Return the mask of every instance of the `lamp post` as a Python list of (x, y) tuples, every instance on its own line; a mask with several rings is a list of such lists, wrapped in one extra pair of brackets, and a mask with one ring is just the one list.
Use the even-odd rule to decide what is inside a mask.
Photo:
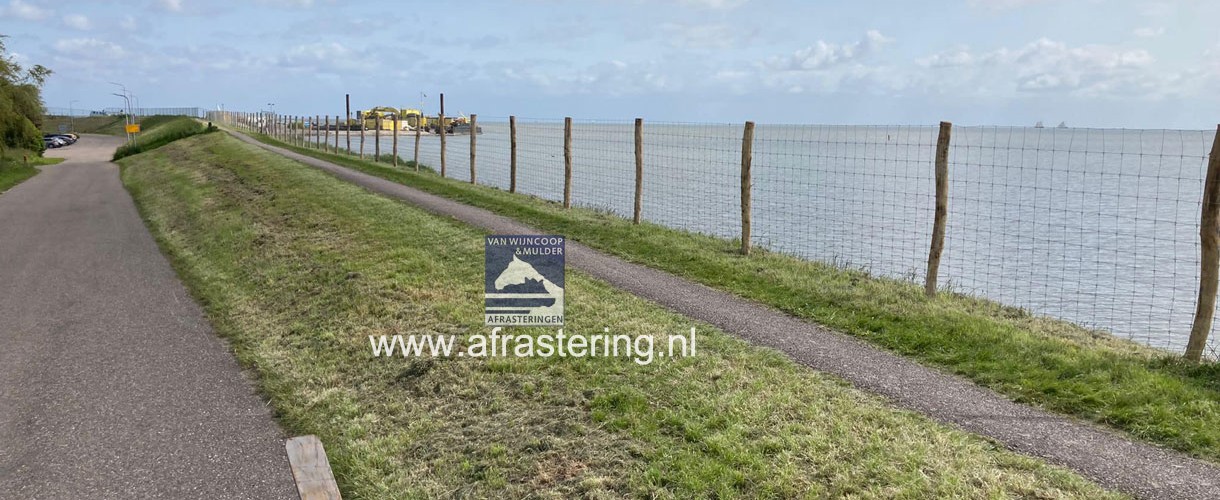
[(69, 110), (70, 128), (73, 133), (75, 132), (74, 123), (74, 104), (79, 100), (71, 100), (69, 104)]
[[(128, 111), (128, 117), (125, 121), (125, 125), (130, 125), (130, 116), (129, 112), (130, 108), (130, 100), (126, 94), (114, 93), (111, 95), (114, 95), (123, 98), (125, 102), (126, 108)], [(131, 137), (131, 133), (127, 132), (128, 143), (130, 143), (132, 139)]]

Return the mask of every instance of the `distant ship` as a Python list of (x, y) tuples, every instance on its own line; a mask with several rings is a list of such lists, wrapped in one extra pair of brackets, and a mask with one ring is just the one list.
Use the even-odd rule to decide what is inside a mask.
[(1055, 128), (1064, 129), (1068, 128), (1068, 127), (1065, 122), (1060, 121), (1062, 122), (1056, 126), (1058, 127)]
[(1034, 126), (1034, 128), (1044, 128), (1044, 125), (1042, 121), (1038, 121)]

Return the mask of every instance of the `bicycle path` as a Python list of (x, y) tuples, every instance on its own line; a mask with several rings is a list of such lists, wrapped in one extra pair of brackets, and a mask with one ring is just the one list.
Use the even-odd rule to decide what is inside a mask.
[(167, 498), (294, 499), (298, 497), (284, 449), (284, 436), (236, 362), (229, 346), (218, 338), (158, 248), (119, 179), (118, 167), (108, 161), (121, 138), (85, 135), (78, 143), (48, 153), (67, 158), (0, 196), (0, 498)]

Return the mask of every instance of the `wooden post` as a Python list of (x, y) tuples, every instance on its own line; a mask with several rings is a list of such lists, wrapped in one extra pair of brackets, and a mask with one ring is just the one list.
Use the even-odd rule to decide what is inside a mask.
[(323, 145), (321, 138), (322, 136), (321, 124), (321, 120), (320, 115), (315, 115), (314, 127), (315, 133), (315, 139), (314, 144), (315, 148), (321, 148)]
[(476, 170), (476, 153), (477, 131), (477, 114), (470, 114), (470, 183), (475, 184), (477, 179)]
[(1197, 362), (1201, 360), (1212, 325), (1216, 302), (1218, 280), (1220, 280), (1220, 126), (1218, 126), (1211, 150), (1206, 174), (1202, 201), (1200, 234), (1201, 240), (1201, 267), (1199, 293), (1194, 321), (1186, 349), (1185, 359)]
[(350, 135), (351, 119), (350, 94), (345, 94), (346, 112), (345, 132), (346, 140), (346, 147), (348, 152), (350, 153), (351, 147), (351, 139)]
[(925, 296), (932, 297), (936, 296), (939, 266), (943, 249), (946, 230), (948, 197), (948, 156), (952, 123), (941, 121), (935, 156), (935, 204), (934, 223), (926, 273), (925, 286)]
[(747, 121), (744, 128), (741, 151), (742, 155), (741, 162), (740, 196), (741, 208), (741, 255), (749, 255), (751, 248), (751, 212), (752, 180), (751, 172), (752, 164), (752, 149), (755, 124), (751, 121)]
[(329, 151), (330, 133), (330, 122), (329, 115), (324, 117), (323, 141), (320, 145), (323, 152)]
[(564, 208), (571, 208), (572, 161), (571, 147), (572, 137), (572, 121), (571, 117), (565, 117), (564, 128), (564, 141), (563, 146), (565, 175), (564, 184), (564, 199), (563, 204)]
[(643, 122), (642, 118), (635, 118), (634, 138), (635, 168), (635, 191), (633, 221), (634, 224), (640, 224), (642, 216), (642, 198), (643, 176)]
[(413, 156), (414, 168), (416, 172), (420, 172), (419, 159), (419, 149), (421, 133), (421, 129), (424, 118), (421, 110), (420, 114), (416, 121), (415, 130), (414, 152)]
[(382, 161), (380, 150), (380, 134), (382, 127), (382, 115), (379, 111), (375, 116), (374, 148), (374, 163)]
[(340, 137), (339, 133), (340, 127), (339, 125), (340, 121), (340, 116), (336, 114), (335, 119), (335, 126), (334, 128), (335, 132), (334, 136), (333, 153), (339, 153), (339, 141)]
[(359, 141), (359, 157), (362, 161), (364, 158), (365, 126), (365, 120), (362, 112), (358, 110), (356, 114), (359, 128), (360, 132)]
[(446, 177), (446, 139), (444, 113), (444, 96), (442, 92), (440, 95), (440, 107), (438, 128), (440, 140), (440, 162), (441, 174), (443, 178)]
[(509, 193), (516, 193), (517, 177), (517, 129), (515, 116), (509, 116), (510, 134), (510, 182)]
[(399, 112), (394, 113), (393, 126), (392, 152), (393, 158), (393, 166), (398, 167), (399, 156), (398, 155), (398, 140), (400, 121), (399, 116)]

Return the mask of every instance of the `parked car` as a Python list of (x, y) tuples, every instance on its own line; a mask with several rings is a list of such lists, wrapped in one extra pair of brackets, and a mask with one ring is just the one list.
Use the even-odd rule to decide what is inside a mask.
[(48, 137), (43, 138), (45, 148), (50, 149), (62, 147), (64, 143), (61, 139)]
[(54, 136), (65, 141), (65, 143), (69, 145), (73, 144), (77, 141), (77, 137), (73, 134), (59, 134)]

